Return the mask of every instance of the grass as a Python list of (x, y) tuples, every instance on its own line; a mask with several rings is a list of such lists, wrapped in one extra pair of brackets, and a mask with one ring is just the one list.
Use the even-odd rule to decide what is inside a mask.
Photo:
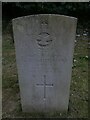
[(83, 30), (85, 33), (85, 28), (83, 28), (83, 26), (78, 27), (77, 30), (77, 34), (80, 34), (80, 36), (76, 38), (75, 48), (74, 53), (73, 65), (72, 70), (72, 77), (70, 90), (70, 94), (69, 109), (67, 112), (68, 113), (59, 113), (61, 112), (50, 113), (45, 115), (42, 113), (40, 114), (36, 113), (23, 113), (21, 109), (20, 98), (18, 81), (18, 77), (17, 72), (15, 54), (15, 49), (14, 47), (11, 27), (11, 23), (9, 22), (4, 22), (5, 25), (3, 29), (3, 78), (2, 76), (3, 82), (2, 86), (3, 88), (3, 118), (17, 118), (40, 117), (49, 117), (74, 118), (87, 118), (88, 116), (88, 48), (87, 50), (88, 42), (88, 36), (84, 36), (83, 34)]

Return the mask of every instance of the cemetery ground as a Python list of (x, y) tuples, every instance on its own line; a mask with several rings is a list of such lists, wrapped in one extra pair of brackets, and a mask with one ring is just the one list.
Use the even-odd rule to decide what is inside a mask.
[(63, 113), (59, 112), (49, 113), (45, 115), (42, 113), (23, 113), (21, 107), (20, 97), (18, 79), (17, 70), (16, 66), (15, 51), (15, 47), (14, 47), (12, 31), (11, 21), (3, 21), (3, 57), (2, 55), (3, 63), (3, 75), (2, 80), (3, 78), (3, 105), (2, 103), (3, 109), (3, 118), (20, 118), (25, 117), (23, 118), (36, 117), (52, 117), (71, 118), (87, 118), (88, 116), (88, 30), (86, 25), (86, 27), (82, 24), (78, 24), (77, 28), (77, 32), (76, 36), (74, 54), (72, 70), (72, 76), (70, 89), (70, 93), (69, 108), (67, 112), (68, 113)]

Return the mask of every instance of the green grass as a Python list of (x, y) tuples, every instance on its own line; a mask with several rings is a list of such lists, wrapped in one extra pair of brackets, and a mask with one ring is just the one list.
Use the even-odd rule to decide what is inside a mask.
[(79, 34), (80, 32), (81, 36), (76, 38), (77, 42), (75, 43), (74, 58), (73, 66), (72, 71), (72, 77), (70, 90), (70, 94), (69, 109), (67, 112), (68, 113), (53, 112), (55, 113), (49, 113), (45, 115), (42, 113), (23, 113), (21, 109), (20, 98), (18, 81), (16, 63), (15, 54), (15, 50), (13, 42), (13, 40), (11, 32), (11, 24), (10, 24), (6, 27), (8, 28), (4, 28), (3, 33), (3, 78), (3, 100), (3, 118), (11, 118), (16, 117), (14, 118), (25, 117), (23, 118), (32, 117), (50, 117), (75, 118), (83, 118), (88, 117), (88, 57), (87, 59), (88, 53), (87, 47), (88, 45), (88, 39), (87, 35), (85, 38), (82, 34), (82, 33), (84, 30), (85, 29), (79, 29), (78, 27), (78, 32)]

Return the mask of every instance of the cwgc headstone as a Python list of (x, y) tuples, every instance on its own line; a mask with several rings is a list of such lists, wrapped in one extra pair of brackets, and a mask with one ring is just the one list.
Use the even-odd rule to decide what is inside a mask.
[(16, 58), (18, 70), (18, 74), (19, 80), (21, 100), (22, 108), (24, 112), (31, 112), (35, 111), (39, 112), (60, 111), (66, 111), (68, 108), (69, 98), (70, 88), (70, 84), (72, 67), (72, 63), (74, 47), (74, 44), (76, 29), (77, 18), (62, 15), (46, 14), (42, 14), (40, 15), (33, 15), (21, 17), (14, 19), (13, 20), (13, 29), (15, 42), (16, 54)]

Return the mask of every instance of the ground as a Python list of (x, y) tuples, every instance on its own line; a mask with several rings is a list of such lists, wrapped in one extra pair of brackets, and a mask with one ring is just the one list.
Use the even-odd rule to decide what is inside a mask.
[(3, 62), (3, 77), (2, 75), (3, 83), (3, 118), (20, 118), (25, 117), (23, 118), (34, 117), (49, 117), (74, 118), (87, 118), (88, 116), (88, 29), (87, 27), (83, 27), (83, 24), (81, 25), (78, 24), (77, 28), (77, 32), (76, 36), (74, 54), (72, 70), (72, 75), (70, 91), (69, 109), (68, 109), (67, 113), (59, 113), (61, 112), (52, 113), (45, 115), (41, 113), (42, 114), (27, 113), (23, 113), (21, 107), (20, 94), (19, 90), (18, 77), (16, 64), (15, 53), (15, 49), (14, 45), (13, 40), (11, 21), (3, 21), (3, 54), (2, 58)]

